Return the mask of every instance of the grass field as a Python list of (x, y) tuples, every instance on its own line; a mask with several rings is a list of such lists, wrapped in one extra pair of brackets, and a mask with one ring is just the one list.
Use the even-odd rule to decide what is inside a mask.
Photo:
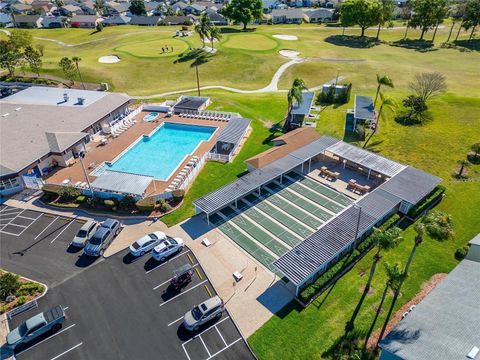
[[(471, 144), (480, 141), (480, 94), (478, 66), (480, 59), (480, 52), (439, 47), (448, 35), (448, 25), (438, 31), (435, 47), (428, 49), (419, 46), (418, 42), (394, 43), (403, 37), (404, 29), (392, 29), (381, 32), (382, 45), (360, 42), (354, 36), (360, 31), (347, 29), (343, 38), (339, 36), (342, 30), (317, 26), (263, 26), (251, 33), (225, 32), (221, 42), (214, 44), (220, 51), (200, 67), (201, 85), (223, 85), (243, 89), (258, 89), (269, 83), (275, 70), (288, 60), (277, 54), (283, 48), (299, 51), (303, 57), (317, 58), (290, 67), (280, 80), (280, 88), (287, 89), (294, 77), (302, 77), (309, 86), (315, 86), (335, 77), (337, 72), (353, 85), (353, 94), (374, 95), (376, 85), (375, 74), (390, 74), (396, 87), (385, 91), (399, 102), (409, 93), (408, 83), (416, 72), (439, 71), (446, 75), (448, 91), (433, 99), (430, 104), (431, 121), (421, 126), (402, 126), (391, 118), (381, 121), (378, 132), (369, 144), (371, 150), (442, 177), (448, 192), (438, 208), (453, 215), (456, 235), (453, 240), (441, 242), (427, 238), (416, 253), (410, 275), (405, 284), (397, 308), (414, 296), (431, 276), (439, 272), (449, 272), (457, 263), (453, 255), (456, 248), (467, 243), (480, 229), (480, 164), (470, 167), (468, 181), (458, 181), (453, 176), (457, 161), (465, 158)], [(44, 72), (61, 76), (56, 64), (62, 56), (82, 56), (81, 68), (87, 81), (110, 82), (116, 90), (135, 95), (145, 95), (196, 87), (190, 61), (179, 61), (177, 56), (156, 56), (156, 46), (145, 50), (140, 44), (161, 44), (172, 40), (173, 28), (141, 28), (128, 26), (108, 28), (96, 35), (87, 30), (33, 30), (33, 35), (77, 45), (69, 46), (38, 39), (45, 47)], [(369, 268), (372, 254), (361, 261), (328, 292), (303, 311), (291, 303), (248, 339), (259, 359), (309, 359), (332, 358), (327, 351), (343, 333), (344, 327), (359, 299), (366, 279), (358, 275)], [(270, 147), (270, 139), (276, 135), (269, 130), (272, 124), (282, 121), (287, 105), (285, 93), (241, 94), (215, 90), (201, 92), (213, 98), (211, 109), (235, 111), (252, 120), (253, 132), (239, 155), (230, 164), (208, 163), (196, 180), (180, 208), (163, 219), (169, 226), (194, 215), (193, 200), (245, 174), (244, 160)], [(328, 107), (321, 111), (317, 131), (351, 141), (344, 132), (345, 111), (353, 106), (353, 96), (350, 103), (337, 108)], [(356, 321), (357, 328), (364, 329), (369, 326), (385, 280), (383, 267), (380, 263), (373, 285), (373, 294), (368, 296)], [(398, 248), (385, 254), (381, 262), (405, 262), (412, 245), (413, 231), (410, 226), (403, 234), (405, 239)], [(98, 64), (98, 57), (121, 52), (122, 62), (111, 65)], [(273, 34), (298, 35), (299, 41), (284, 41), (272, 38)], [(188, 47), (200, 46), (198, 36), (182, 39)], [(409, 37), (418, 38), (418, 31), (410, 30)], [(366, 35), (373, 36), (374, 30), (368, 30)]]

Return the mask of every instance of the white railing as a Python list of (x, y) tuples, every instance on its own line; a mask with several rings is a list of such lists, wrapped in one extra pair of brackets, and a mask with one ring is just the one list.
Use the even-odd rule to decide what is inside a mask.
[(225, 163), (230, 161), (231, 159), (231, 155), (233, 152), (233, 150), (231, 154), (221, 154), (210, 152), (206, 154), (207, 159), (216, 161), (225, 162)]
[(206, 110), (202, 111), (191, 110), (187, 110), (177, 114), (181, 117), (209, 120), (228, 122), (232, 118), (236, 117), (240, 117), (240, 114), (236, 113), (229, 112), (213, 111)]
[(206, 160), (206, 156), (204, 154), (198, 161), (195, 166), (196, 167), (191, 167), (190, 171), (179, 186), (178, 188), (181, 189), (185, 190), (188, 186), (195, 178), (196, 176), (204, 166)]

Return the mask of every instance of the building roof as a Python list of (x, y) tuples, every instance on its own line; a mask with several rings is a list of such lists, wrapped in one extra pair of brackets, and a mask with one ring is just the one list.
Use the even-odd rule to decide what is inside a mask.
[(150, 176), (129, 173), (110, 170), (106, 170), (103, 174), (99, 176), (92, 182), (92, 186), (95, 190), (106, 191), (111, 191), (130, 194), (139, 196), (143, 195), (150, 184), (155, 179)]
[(160, 19), (160, 16), (149, 16), (143, 15), (139, 16), (134, 14), (131, 18), (130, 24), (133, 25), (157, 25)]
[(130, 23), (131, 18), (127, 16), (121, 15), (115, 15), (108, 18), (103, 21), (103, 24), (126, 24)]
[(246, 195), (261, 186), (277, 178), (281, 175), (300, 165), (310, 158), (320, 153), (334, 142), (340, 141), (328, 136), (322, 136), (322, 137), (305, 146), (294, 151), (260, 169), (250, 172), (234, 182), (226, 185), (194, 201), (194, 205), (206, 213), (209, 214), (221, 209), (237, 199)]
[(65, 5), (61, 7), (63, 9), (69, 12), (76, 12), (81, 11), (81, 8), (79, 6), (73, 5), (69, 4), (71, 5)]
[[(69, 89), (67, 90), (59, 88), (33, 86), (0, 100), (1, 117), (0, 148), (2, 169), (1, 176), (20, 171), (52, 151), (52, 142), (48, 142), (46, 133), (56, 133), (58, 148), (64, 148), (66, 143), (76, 137), (70, 133), (79, 134), (87, 128), (130, 100), (126, 94)], [(64, 92), (68, 93), (68, 101), (64, 102)], [(79, 97), (84, 98), (83, 105), (78, 102)], [(13, 170), (5, 173), (6, 169)]]
[(358, 236), (360, 236), (369, 229), (382, 218), (389, 213), (401, 202), (401, 200), (381, 191), (374, 190), (359, 201), (356, 206), (352, 205), (325, 224), (301, 243), (275, 261), (273, 265), (285, 275), (297, 286), (301, 284), (313, 274), (318, 271), (321, 266), (327, 263), (337, 254), (349, 246), (356, 239), (357, 224), (360, 216), (360, 220), (358, 230)]
[(469, 241), (469, 244), (474, 245), (480, 245), (480, 233), (476, 235), (473, 239)]
[(39, 19), (43, 18), (39, 15), (13, 15), (16, 23), (36, 23)]
[(45, 133), (50, 150), (54, 153), (61, 153), (87, 136), (88, 136), (88, 133), (80, 132), (45, 132)]
[(305, 14), (310, 17), (320, 17), (325, 18), (332, 17), (334, 12), (333, 9), (319, 8), (317, 9), (313, 9), (305, 11)]
[(356, 119), (369, 120), (374, 120), (375, 116), (375, 115), (372, 97), (368, 96), (360, 96), (356, 95), (355, 97), (354, 106), (354, 116)]
[(277, 160), (285, 156), (289, 153), (304, 146), (321, 137), (321, 135), (312, 128), (304, 127), (306, 128), (299, 128), (285, 134), (274, 139), (274, 143), (281, 143), (283, 145), (275, 146), (257, 155), (246, 160), (245, 162), (255, 168), (262, 168), (276, 160)]
[(241, 140), (250, 124), (250, 120), (242, 118), (233, 118), (229, 120), (227, 125), (222, 129), (217, 138), (217, 142), (229, 143), (234, 144), (238, 144)]
[(299, 103), (295, 103), (292, 107), (290, 114), (297, 115), (308, 115), (310, 112), (311, 107), (313, 103), (314, 97), (314, 92), (303, 92), (302, 95), (302, 101)]
[(193, 21), (191, 17), (192, 16), (165, 16), (161, 21), (161, 23), (166, 24), (174, 25), (179, 24), (183, 24), (190, 23)]
[(384, 183), (380, 187), (384, 190), (394, 195), (411, 204), (415, 204), (429, 194), (433, 189), (436, 186), (441, 182), (440, 178), (432, 175), (421, 170), (408, 166), (401, 171), (395, 176)]
[(180, 110), (187, 110), (198, 111), (203, 105), (209, 101), (209, 97), (191, 96), (181, 96), (177, 102), (174, 106), (175, 111)]
[(480, 348), (480, 296), (477, 295), (480, 288), (480, 262), (465, 259), (459, 263), (455, 269), (428, 295), (381, 341), (380, 346), (383, 350), (393, 354), (399, 359), (446, 360), (462, 360), (467, 359), (467, 355), (475, 345)]
[(296, 18), (302, 18), (303, 20), (303, 14), (304, 16), (302, 9), (298, 8), (289, 8), (285, 9), (273, 9), (271, 13), (272, 17), (277, 17)]
[(95, 15), (74, 15), (71, 20), (71, 23), (77, 23), (75, 22), (82, 23), (96, 23), (96, 22), (99, 18), (99, 16)]
[(342, 158), (353, 162), (364, 167), (389, 177), (393, 176), (405, 168), (405, 166), (399, 163), (374, 153), (350, 144), (342, 141), (335, 144), (328, 148), (327, 151), (332, 153)]

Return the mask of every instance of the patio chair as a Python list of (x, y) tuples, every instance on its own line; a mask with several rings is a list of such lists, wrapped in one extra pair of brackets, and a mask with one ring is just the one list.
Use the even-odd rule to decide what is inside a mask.
[(82, 182), (79, 187), (84, 188), (86, 188), (88, 184), (86, 183), (88, 182)]
[(77, 181), (74, 185), (75, 187), (79, 187), (80, 186), (82, 182), (81, 181)]

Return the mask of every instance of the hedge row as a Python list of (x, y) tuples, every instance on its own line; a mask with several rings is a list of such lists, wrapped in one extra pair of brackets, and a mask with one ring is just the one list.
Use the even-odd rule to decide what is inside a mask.
[(408, 216), (414, 219), (424, 211), (429, 208), (429, 207), (435, 200), (445, 192), (445, 187), (441, 185), (437, 185), (433, 191), (425, 198), (411, 209), (408, 213)]
[[(353, 263), (355, 261), (366, 251), (373, 245), (374, 237), (369, 236), (359, 243), (354, 251), (347, 254), (343, 257), (329, 269), (317, 278), (313, 283), (309, 284), (306, 288), (301, 291), (299, 297), (305, 304), (311, 299), (334, 278), (346, 267)], [(400, 218), (400, 214), (395, 213), (382, 224), (379, 228), (381, 230), (386, 230), (393, 226)]]

